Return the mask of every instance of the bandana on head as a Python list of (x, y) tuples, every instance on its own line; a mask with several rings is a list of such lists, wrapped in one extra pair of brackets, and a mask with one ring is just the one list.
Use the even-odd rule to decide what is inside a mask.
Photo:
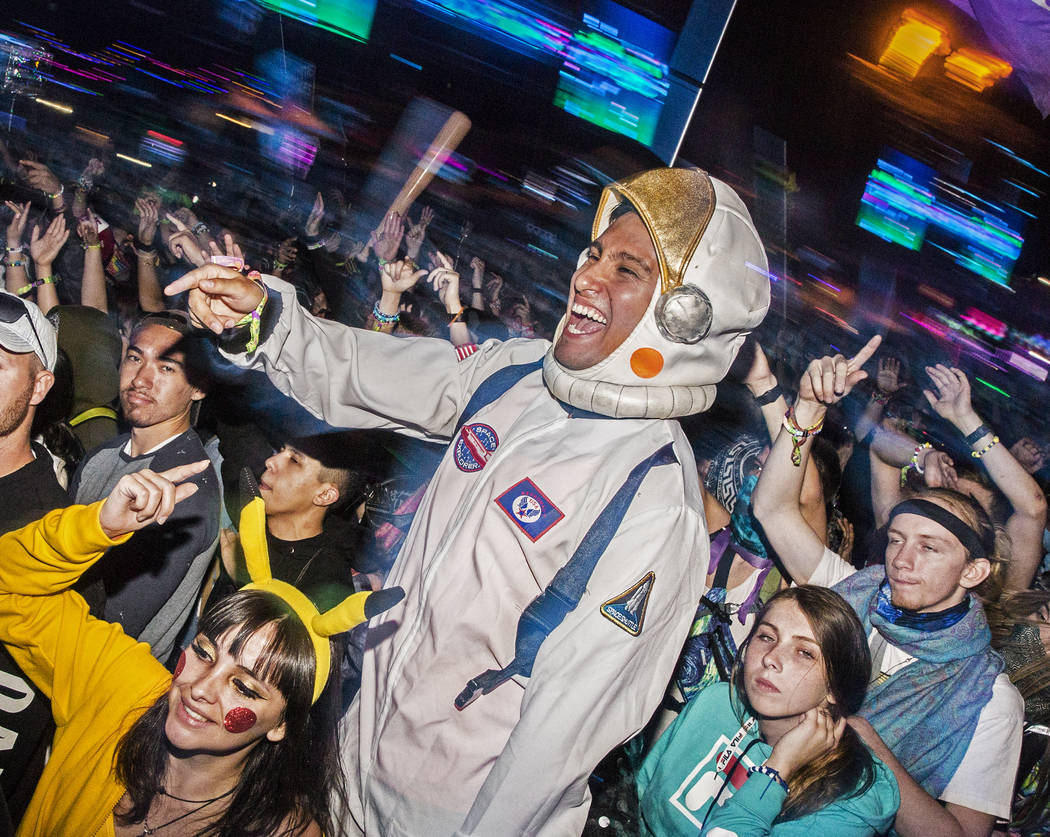
[(733, 514), (740, 491), (745, 481), (759, 466), (759, 456), (762, 450), (762, 444), (755, 436), (745, 435), (733, 443), (721, 449), (712, 460), (704, 481), (704, 486), (726, 510)]
[[(636, 208), (655, 246), (661, 277), (645, 314), (624, 342), (598, 363), (584, 370), (568, 370), (555, 359), (553, 346), (544, 359), (543, 380), (556, 398), (580, 409), (614, 418), (671, 418), (705, 411), (714, 399), (715, 385), (724, 377), (749, 332), (761, 323), (769, 304), (770, 294), (766, 254), (745, 205), (729, 186), (697, 169), (663, 169), (642, 172), (610, 185), (603, 190), (591, 235), (595, 240), (609, 227), (613, 210), (626, 199)], [(554, 338), (555, 346), (568, 322), (568, 313), (561, 320)]]

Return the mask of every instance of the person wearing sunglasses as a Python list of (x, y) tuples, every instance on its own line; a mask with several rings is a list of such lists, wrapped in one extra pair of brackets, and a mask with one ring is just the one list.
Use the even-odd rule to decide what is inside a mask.
[[(45, 448), (31, 439), (31, 430), (37, 408), (52, 388), (57, 352), (56, 332), (34, 303), (0, 291), (0, 533), (17, 529), (54, 509), (65, 506), (68, 500), (54, 473), (51, 456)], [(0, 722), (10, 746), (0, 750), (0, 833), (6, 833), (20, 819), (44, 765), (44, 759), (53, 729), (50, 704), (45, 695), (34, 687), (4, 647), (0, 649), (0, 678), (10, 699), (0, 701)]]

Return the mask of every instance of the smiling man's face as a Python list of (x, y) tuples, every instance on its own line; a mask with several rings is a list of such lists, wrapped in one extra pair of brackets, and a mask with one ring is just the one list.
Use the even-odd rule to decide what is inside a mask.
[(655, 247), (641, 218), (633, 211), (616, 219), (589, 248), (585, 263), (574, 273), (568, 301), (568, 319), (554, 350), (554, 358), (567, 369), (578, 370), (589, 368), (610, 355), (629, 336), (645, 314), (659, 280), (659, 266)]

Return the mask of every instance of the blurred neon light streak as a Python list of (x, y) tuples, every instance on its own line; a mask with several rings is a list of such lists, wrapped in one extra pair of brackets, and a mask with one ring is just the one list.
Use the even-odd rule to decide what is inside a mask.
[(419, 71), (423, 69), (422, 65), (415, 63), (394, 53), (389, 53), (389, 57), (390, 57), (397, 61), (413, 68)]
[(63, 113), (70, 114), (74, 112), (72, 107), (37, 97), (36, 102), (43, 105)]
[(144, 161), (138, 159), (122, 153), (118, 153), (114, 156), (137, 165), (148, 168), (152, 167), (151, 163)]
[(254, 127), (252, 124), (242, 121), (230, 116), (217, 112), (214, 114), (220, 118), (245, 128), (251, 129)]
[(992, 390), (1008, 398), (1011, 398), (1010, 394), (1006, 392), (998, 387), (990, 383), (979, 377), (975, 376), (975, 380)]

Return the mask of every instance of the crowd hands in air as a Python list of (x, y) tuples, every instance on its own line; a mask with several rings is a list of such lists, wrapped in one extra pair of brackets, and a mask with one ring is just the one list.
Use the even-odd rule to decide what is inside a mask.
[[(902, 501), (920, 497), (953, 509), (960, 496), (994, 527), (994, 550), (976, 582), (963, 584), (987, 614), (992, 641), (1026, 702), (1026, 724), (1043, 725), (1050, 663), (1018, 639), (1030, 627), (1038, 638), (1050, 636), (1050, 555), (1045, 544), (1047, 441), (1031, 418), (1009, 415), (995, 401), (974, 399), (973, 375), (950, 362), (926, 363), (922, 346), (902, 340), (886, 346), (875, 336), (850, 357), (817, 353), (820, 334), (787, 340), (768, 327), (751, 345), (748, 371), (724, 385), (714, 411), (684, 423), (696, 458), (708, 531), (732, 530), (725, 575), (707, 581), (725, 592), (754, 583), (750, 552), (769, 560), (777, 577), (736, 631), (738, 690), (754, 711), (771, 685), (747, 673), (767, 667), (806, 680), (776, 658), (777, 633), (811, 625), (832, 604), (788, 593), (791, 584), (830, 586), (848, 574), (828, 575), (830, 558), (857, 570), (886, 562), (888, 576), (908, 576), (901, 555), (913, 534), (894, 527)], [(108, 173), (101, 159), (89, 159), (76, 179), (65, 184), (41, 161), (8, 159), (19, 187), (7, 193), (5, 285), (8, 292), (58, 314), (79, 305), (105, 314), (97, 327), (134, 339), (142, 316), (182, 308), (197, 329), (248, 340), (269, 294), (258, 274), (289, 282), (300, 305), (312, 315), (370, 331), (447, 339), (463, 361), (488, 338), (551, 337), (554, 323), (544, 300), (521, 291), (457, 244), (454, 229), (427, 206), (384, 216), (363, 241), (353, 241), (336, 218), (346, 214), (342, 197), (317, 196), (294, 231), (273, 223), (270, 238), (233, 218), (208, 219), (155, 184), (139, 183), (120, 202), (94, 200)], [(126, 781), (127, 793), (114, 799), (117, 834), (146, 833), (163, 826), (205, 828), (222, 815), (224, 824), (277, 824), (273, 833), (337, 833), (337, 814), (322, 798), (339, 799), (341, 782), (326, 761), (322, 793), (294, 791), (254, 821), (233, 816), (255, 799), (242, 777), (263, 768), (253, 760), (263, 745), (291, 733), (287, 716), (260, 707), (233, 752), (206, 739), (198, 724), (239, 729), (225, 710), (248, 691), (295, 713), (301, 743), (319, 741), (318, 706), (263, 681), (231, 686), (221, 673), (262, 658), (264, 644), (251, 639), (234, 647), (237, 620), (230, 615), (221, 636), (189, 635), (179, 656), (160, 661), (176, 671), (158, 700), (155, 724), (174, 726), (202, 754), (194, 780), (180, 751), (156, 775), (166, 777), (158, 793)], [(900, 834), (987, 834), (997, 824), (1003, 833), (1040, 834), (1050, 806), (1050, 736), (1025, 750), (1010, 818), (938, 801), (860, 711), (867, 679), (845, 686), (830, 657), (812, 698), (786, 727), (759, 721), (767, 765), (789, 792), (772, 833), (831, 804), (812, 788), (824, 780), (848, 798), (847, 781), (898, 790), (900, 808), (895, 827)], [(103, 538), (81, 549), (95, 552), (151, 524), (163, 524), (198, 487), (185, 481), (205, 468), (201, 462), (158, 473), (146, 470), (120, 478), (96, 514)], [(714, 682), (679, 677), (668, 688), (678, 716), (636, 766), (642, 822), (660, 822), (652, 789), (666, 787), (665, 767), (691, 739), (689, 709)], [(383, 559), (354, 571), (360, 590), (379, 590), (397, 547), (390, 525), (364, 516), (372, 543), (383, 542)], [(259, 440), (301, 436), (262, 417), (268, 403), (231, 378), (229, 388)], [(295, 445), (253, 451), (267, 489), (273, 491), (281, 455), (294, 460)], [(228, 510), (221, 562), (232, 579), (245, 572), (234, 535), (236, 512)], [(410, 513), (427, 478), (418, 475), (387, 512)], [(741, 827), (729, 804), (709, 810), (702, 827)], [(368, 490), (354, 495), (363, 510), (388, 475), (366, 466)], [(179, 680), (186, 665), (218, 673), (192, 682)], [(194, 702), (200, 699), (222, 713), (201, 722)], [(340, 666), (335, 662), (327, 690), (343, 695)], [(60, 453), (72, 475), (85, 450)], [(68, 404), (48, 419), (63, 425), (76, 416)], [(121, 747), (120, 770), (136, 768), (135, 754)], [(208, 400), (220, 397), (226, 381), (218, 374)], [(705, 650), (691, 667), (714, 670)], [(207, 428), (221, 447), (222, 418)], [(427, 238), (439, 226), (440, 250)], [(244, 599), (241, 616), (260, 604)], [(331, 741), (318, 750), (328, 760)], [(791, 779), (804, 774), (803, 790)]]

